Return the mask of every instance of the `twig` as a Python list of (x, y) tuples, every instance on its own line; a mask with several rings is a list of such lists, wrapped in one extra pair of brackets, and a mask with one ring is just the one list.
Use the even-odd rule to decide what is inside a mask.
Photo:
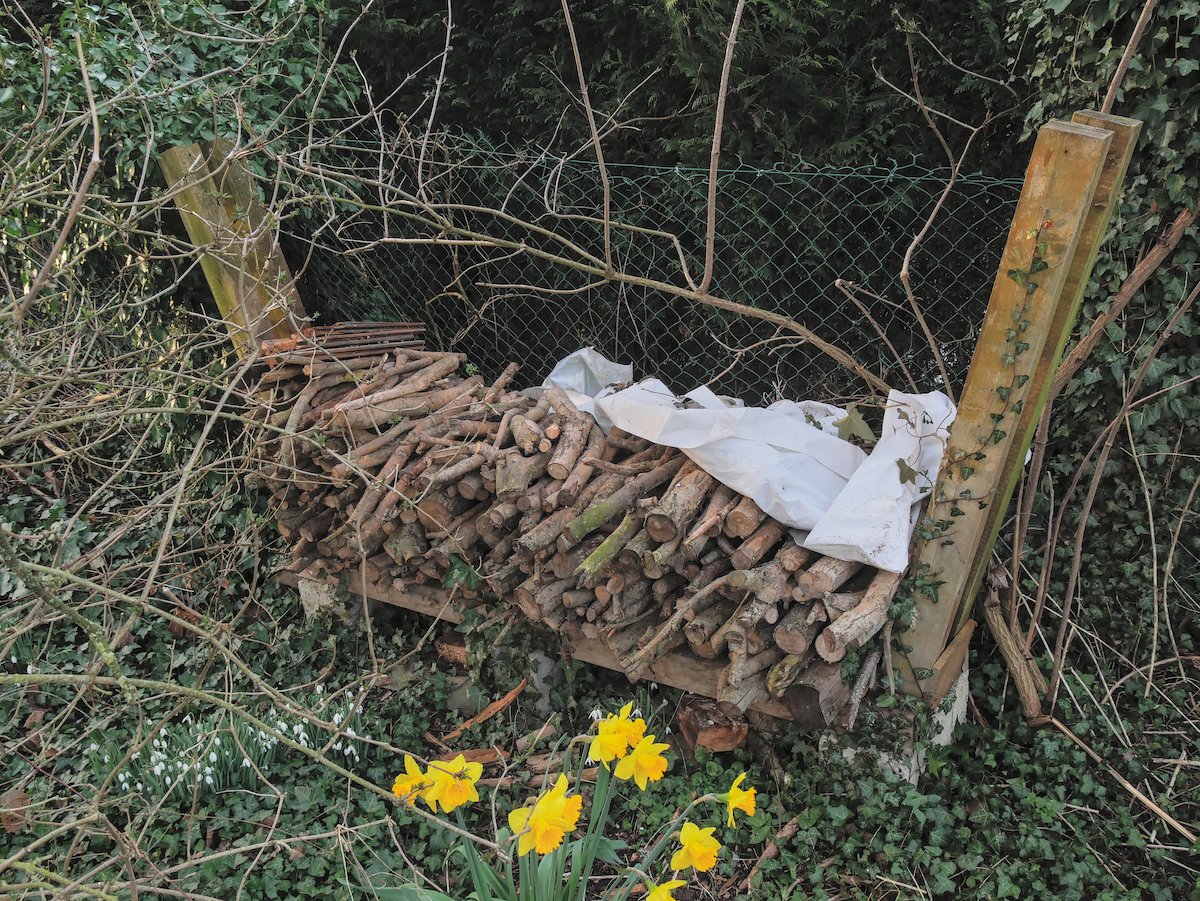
[(90, 185), (102, 161), (100, 153), (100, 125), (94, 96), (80, 37), (77, 33), (75, 39), (76, 50), (89, 107), (93, 135), (92, 154), (57, 238), (51, 250), (25, 296), (16, 306), (14, 318), (19, 323), (30, 308), (48, 281), (50, 273), (61, 252), (86, 199)]
[(1125, 49), (1111, 82), (1100, 110), (1103, 113), (1111, 113), (1116, 97), (1128, 68), (1136, 52), (1159, 0), (1146, 0), (1141, 13)]
[(613, 269), (613, 261), (611, 243), (611, 190), (600, 139), (599, 131), (596, 124), (594, 113), (589, 97), (583, 65), (569, 8), (568, 0), (561, 0), (565, 20), (569, 35), (579, 83), (582, 102), (588, 122), (599, 170), (603, 193), (603, 231), (605, 274), (610, 274)]
[[(1074, 542), (1072, 563), (1063, 602), (1062, 619), (1055, 647), (1054, 659), (1049, 684), (1047, 710), (1053, 710), (1067, 649), (1070, 630), (1070, 615), (1082, 563), (1082, 545), (1090, 514), (1119, 425), (1128, 413), (1131, 404), (1147, 374), (1150, 365), (1189, 309), (1200, 295), (1200, 283), (1196, 284), (1164, 327), (1139, 370), (1131, 387), (1126, 393), (1121, 409), (1107, 430), (1107, 437), (1096, 463), (1085, 501), (1078, 513), (1078, 523)], [(1051, 546), (1057, 542), (1057, 527)]]
[(458, 738), (468, 729), (485, 721), (510, 706), (528, 685), (528, 679), (524, 677), (517, 686), (501, 698), (485, 707), (481, 712), (463, 723), (457, 728), (442, 737), (441, 742), (445, 744), (453, 741)]
[(705, 265), (697, 293), (706, 296), (712, 283), (715, 254), (717, 195), (717, 179), (726, 102), (732, 63), (740, 21), (745, 7), (745, 0), (738, 0), (730, 27), (718, 94), (710, 161), (706, 218)]
[(1181, 823), (1158, 804), (1138, 789), (1132, 784), (1068, 727), (1055, 717), (1048, 717), (1046, 722), (1054, 726), (1075, 744), (1095, 763), (1104, 767), (1107, 772), (1142, 805), (1157, 816), (1165, 823), (1172, 828), (1188, 842), (1194, 845), (1198, 840), (1197, 834)]

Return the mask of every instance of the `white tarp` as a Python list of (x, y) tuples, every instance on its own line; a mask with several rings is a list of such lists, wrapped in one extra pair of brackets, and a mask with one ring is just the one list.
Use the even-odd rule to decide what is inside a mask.
[(588, 409), (605, 429), (613, 425), (659, 444), (680, 448), (703, 469), (738, 492), (751, 497), (768, 514), (785, 525), (809, 532), (803, 544), (814, 551), (896, 572), (905, 570), (916, 505), (931, 489), (955, 412), (952, 402), (940, 391), (916, 395), (890, 392), (880, 440), (870, 455), (838, 436), (834, 422), (846, 416), (846, 410), (813, 401), (780, 401), (762, 409), (724, 400), (703, 386), (679, 398), (663, 382), (652, 378), (615, 392), (606, 386), (632, 379), (632, 371), (587, 348), (562, 360), (545, 381), (571, 392), (581, 409)]
[[(633, 382), (633, 366), (615, 363), (589, 346), (572, 353), (558, 362), (544, 381), (542, 387), (555, 386), (561, 388), (580, 411), (591, 414), (606, 434), (613, 425), (600, 411), (595, 409), (594, 400), (603, 394), (611, 393), (611, 386)], [(536, 397), (540, 396), (541, 388), (533, 388), (523, 393)]]

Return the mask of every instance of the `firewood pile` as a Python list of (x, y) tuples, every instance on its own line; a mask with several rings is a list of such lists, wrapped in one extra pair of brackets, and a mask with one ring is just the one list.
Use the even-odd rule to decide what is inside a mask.
[(442, 585), (454, 570), (460, 598), (500, 599), (570, 640), (602, 642), (631, 679), (645, 678), (662, 657), (683, 648), (722, 667), (713, 692), (725, 708), (743, 710), (766, 698), (785, 699), (802, 688), (823, 698), (843, 693), (838, 672), (846, 651), (864, 645), (884, 626), (899, 576), (809, 552), (752, 501), (719, 483), (679, 452), (614, 429), (608, 436), (557, 387), (533, 400), (511, 389), (518, 365), (512, 364), (493, 382), (461, 374), (463, 355), (422, 350), (416, 332), (395, 331), (386, 350), (349, 343), (336, 347), (336, 359), (318, 359), (310, 348), (272, 348), (256, 388), (267, 416), (284, 430), (264, 446), (263, 482), (271, 489), (280, 531), (292, 544), (293, 570), (318, 581), (362, 573), (368, 585)]

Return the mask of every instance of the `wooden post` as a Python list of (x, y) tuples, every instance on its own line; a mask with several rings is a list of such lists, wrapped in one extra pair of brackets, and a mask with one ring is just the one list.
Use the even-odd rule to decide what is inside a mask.
[(950, 636), (967, 619), (1018, 478), (1053, 376), (1074, 323), (1084, 290), (1111, 215), (1140, 126), (1135, 121), (1080, 112), (1073, 123), (1051, 121), (1039, 131), (971, 366), (929, 511), (935, 529), (918, 543), (910, 573), (936, 593), (937, 601), (919, 591), (914, 624), (899, 640), (909, 649), (895, 658), (906, 691), (935, 699), (949, 683), (947, 671), (961, 666), (968, 642)]
[(233, 155), (233, 145), (222, 139), (202, 145), (194, 144), (170, 148), (161, 153), (159, 162), (192, 243), (202, 251), (201, 265), (219, 309), (226, 321), (236, 350), (243, 355), (260, 340), (290, 336), (295, 330), (292, 323), (305, 315), (291, 274), (281, 254), (265, 210), (244, 164)]

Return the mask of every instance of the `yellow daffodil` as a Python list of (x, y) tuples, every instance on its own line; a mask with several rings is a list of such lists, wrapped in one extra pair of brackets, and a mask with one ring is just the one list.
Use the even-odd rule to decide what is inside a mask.
[(431, 785), (423, 797), (435, 812), (439, 804), (444, 812), (448, 813), (470, 801), (478, 801), (479, 797), (475, 785), (482, 773), (482, 764), (475, 762), (467, 763), (463, 755), (460, 754), (451, 761), (435, 761), (430, 764), (427, 777)]
[(668, 765), (667, 760), (661, 754), (670, 747), (666, 744), (655, 743), (655, 735), (649, 735), (644, 737), (616, 766), (614, 773), (618, 779), (635, 780), (640, 790), (645, 790), (648, 781), (657, 781), (663, 777)]
[(645, 733), (646, 724), (641, 717), (634, 717), (632, 713), (632, 701), (623, 706), (615, 718), (617, 731), (624, 735), (628, 748), (636, 746), (642, 739)]
[(699, 872), (704, 872), (714, 867), (721, 847), (720, 843), (713, 835), (715, 827), (701, 829), (688, 820), (683, 825), (679, 836), (681, 847), (673, 854), (670, 865), (673, 870), (683, 870), (692, 866)]
[(646, 883), (646, 887), (648, 891), (645, 901), (677, 901), (672, 893), (675, 889), (686, 885), (686, 880), (672, 880), (660, 885), (655, 885), (652, 883)]
[(567, 795), (568, 784), (565, 775), (560, 774), (554, 787), (548, 792), (539, 797), (532, 806), (514, 810), (509, 815), (509, 826), (518, 837), (518, 854), (523, 855), (534, 849), (538, 854), (548, 854), (560, 846), (566, 833), (576, 829), (582, 806), (582, 795)]
[(727, 806), (728, 814), (727, 826), (731, 827), (735, 826), (734, 810), (740, 810), (750, 816), (754, 816), (756, 809), (756, 789), (752, 787), (743, 790), (740, 786), (747, 777), (747, 773), (743, 772), (734, 781), (729, 791), (724, 797)]
[(617, 715), (609, 715), (599, 722), (597, 734), (590, 744), (589, 757), (606, 765), (625, 756), (630, 747), (636, 746), (643, 738), (645, 731), (645, 724), (641, 717), (632, 717), (632, 702), (624, 706)]
[(408, 803), (414, 805), (419, 798), (424, 798), (432, 784), (428, 777), (423, 773), (413, 757), (406, 754), (404, 762), (405, 768), (405, 773), (398, 776), (393, 785), (393, 792), (395, 796)]

